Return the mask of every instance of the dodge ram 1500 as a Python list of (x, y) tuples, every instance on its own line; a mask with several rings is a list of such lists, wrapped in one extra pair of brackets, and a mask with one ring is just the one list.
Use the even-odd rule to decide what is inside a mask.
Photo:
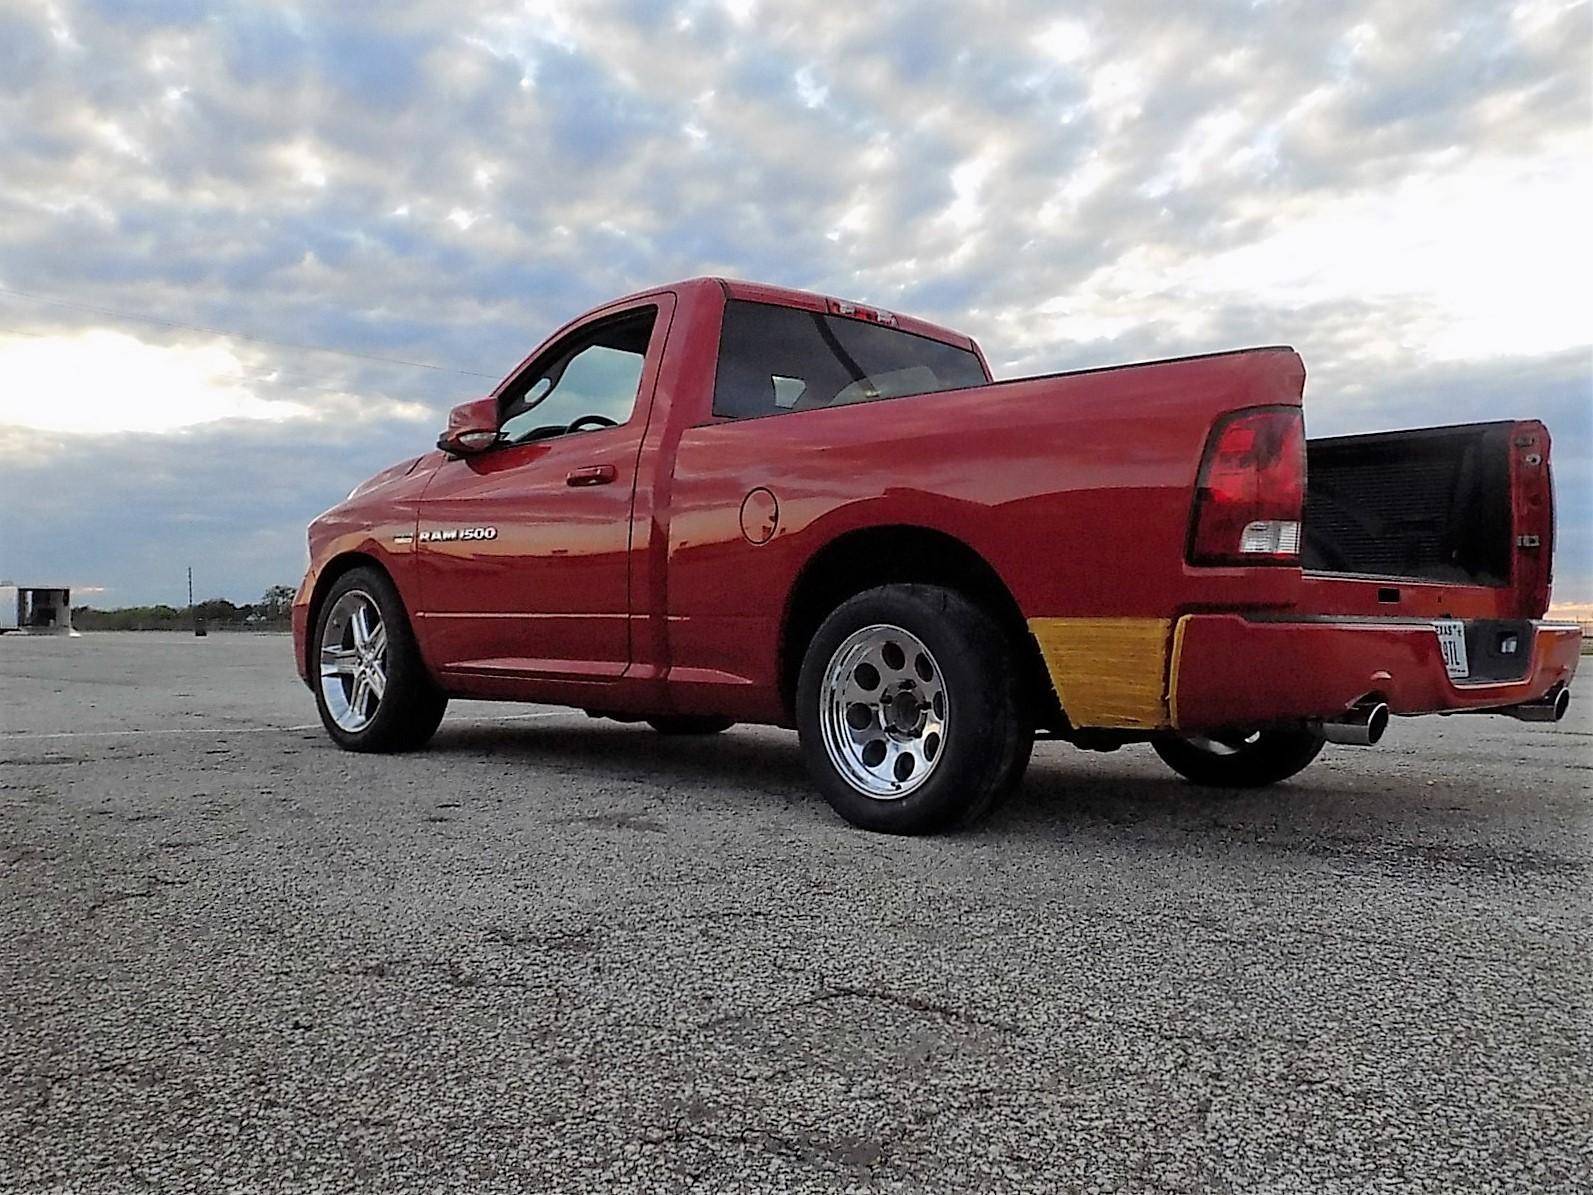
[(1493, 712), (1552, 722), (1564, 714), (1580, 643), (1577, 627), (1547, 623), (1553, 530), (1548, 430), (1530, 419), (1306, 441), (1301, 360), (1289, 347), (1267, 347), (997, 382), (970, 337), (905, 315), (774, 286), (696, 278), (611, 302), (561, 327), (486, 397), (455, 408), (435, 450), (378, 473), (309, 527), (310, 566), (293, 608), (297, 664), (332, 739), (351, 751), (404, 751), (429, 741), (451, 696), (556, 703), (678, 734), (713, 734), (739, 721), (795, 727), (812, 780), (840, 815), (866, 829), (917, 833), (975, 819), (1019, 783), (1037, 734), (1100, 750), (1144, 741), (1194, 783), (1244, 787), (1281, 782), (1307, 766), (1327, 742), (1375, 744), (1393, 715)]

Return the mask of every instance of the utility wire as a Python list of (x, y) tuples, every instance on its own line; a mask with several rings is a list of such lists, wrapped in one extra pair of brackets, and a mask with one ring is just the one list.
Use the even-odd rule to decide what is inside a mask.
[(1, 286), (0, 294), (120, 319), (213, 335), (299, 351), (319, 353), (372, 362), (489, 379), (497, 381), (501, 375), (455, 367), (285, 341), (100, 307)]

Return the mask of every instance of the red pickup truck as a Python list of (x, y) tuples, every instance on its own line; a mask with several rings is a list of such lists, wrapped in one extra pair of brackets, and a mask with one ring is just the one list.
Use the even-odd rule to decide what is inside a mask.
[(1146, 741), (1179, 773), (1201, 784), (1264, 786), (1298, 773), (1329, 742), (1375, 744), (1392, 715), (1494, 711), (1547, 722), (1563, 717), (1580, 646), (1577, 627), (1547, 623), (1553, 529), (1548, 433), (1540, 422), (1515, 421), (1306, 441), (1301, 407), (1305, 368), (1291, 348), (1269, 347), (997, 382), (970, 337), (904, 315), (774, 286), (707, 278), (661, 287), (606, 304), (559, 329), (487, 397), (455, 408), (435, 451), (380, 472), (309, 527), (310, 566), (293, 608), (297, 662), (332, 739), (351, 751), (402, 751), (426, 744), (452, 696), (564, 704), (674, 734), (713, 734), (741, 721), (796, 728), (811, 778), (842, 817), (876, 831), (921, 832), (976, 818), (1019, 782), (1037, 734), (1100, 750)]

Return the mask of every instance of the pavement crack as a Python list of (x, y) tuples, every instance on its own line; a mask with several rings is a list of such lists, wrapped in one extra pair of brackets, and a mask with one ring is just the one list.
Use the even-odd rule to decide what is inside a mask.
[(150, 899), (156, 895), (156, 889), (149, 889), (116, 891), (105, 894), (88, 906), (88, 913), (92, 915), (112, 906), (134, 900)]
[(664, 1147), (696, 1142), (724, 1143), (744, 1148), (759, 1148), (768, 1153), (805, 1161), (826, 1163), (858, 1169), (875, 1170), (886, 1164), (886, 1143), (859, 1138), (842, 1138), (833, 1140), (803, 1133), (793, 1135), (758, 1129), (721, 1130), (676, 1121), (666, 1126), (645, 1128), (636, 1140), (644, 1148)]
[(653, 1127), (645, 1129), (638, 1138), (638, 1144), (651, 1147), (678, 1144), (695, 1140), (724, 1142), (742, 1145), (750, 1144), (750, 1131), (722, 1132), (678, 1122), (665, 1127)]
[(880, 1002), (916, 1013), (937, 1017), (957, 1023), (1013, 1033), (1021, 1029), (1014, 1023), (983, 1017), (925, 998), (884, 989), (839, 983), (826, 983), (822, 990), (804, 998), (763, 1009), (753, 1009), (719, 1015), (700, 1023), (697, 1028), (701, 1030), (739, 1021), (781, 1016), (817, 1005), (845, 999), (862, 999)]
[(133, 900), (152, 899), (161, 888), (186, 886), (193, 882), (187, 879), (151, 874), (138, 878), (150, 887), (139, 889), (128, 889), (109, 892), (102, 895), (88, 906), (87, 911), (91, 916), (109, 907)]
[(52, 1084), (56, 1084), (108, 1075), (127, 1075), (132, 1073), (135, 1063), (130, 1060), (117, 1060), (61, 1070), (49, 1071), (20, 1071), (23, 1077), (39, 1080)]
[(978, 1016), (942, 1003), (921, 997), (889, 990), (841, 984), (830, 984), (831, 997), (852, 997), (877, 1001), (901, 1007), (914, 1012), (936, 1016), (955, 1022), (1000, 1030), (1011, 1033), (1019, 1032), (1020, 1027), (1014, 1023)]
[(587, 954), (595, 950), (599, 943), (599, 935), (594, 927), (584, 927), (541, 932), (516, 930), (505, 926), (489, 926), (484, 931), (485, 937), (513, 950), (539, 949), (548, 952)]
[(928, 1102), (909, 1107), (906, 1122), (902, 1127), (909, 1132), (927, 1129), (944, 1117), (973, 1114), (978, 1115), (1004, 1108), (1020, 1107), (1031, 1108), (1040, 1101), (1076, 1106), (1079, 1101), (1065, 1096), (1056, 1087), (1040, 1086), (991, 1086), (955, 1089), (949, 1094), (953, 1097), (944, 1102)]
[(830, 990), (825, 990), (808, 997), (763, 1009), (756, 1009), (720, 1014), (698, 1024), (696, 1028), (700, 1030), (755, 1018), (760, 1019), (781, 1016), (812, 1006), (845, 997), (851, 993)]
[(160, 1070), (144, 1071), (136, 1069), (133, 1060), (119, 1060), (59, 1070), (41, 1071), (20, 1070), (11, 1072), (13, 1077), (40, 1084), (29, 1112), (35, 1115), (45, 1112), (53, 1103), (57, 1089), (69, 1084), (106, 1077), (124, 1078), (136, 1081), (145, 1080), (158, 1081), (164, 1076)]

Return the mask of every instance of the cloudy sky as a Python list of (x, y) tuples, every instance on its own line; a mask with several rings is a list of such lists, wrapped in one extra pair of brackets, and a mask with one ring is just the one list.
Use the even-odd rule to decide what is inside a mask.
[(554, 325), (604, 298), (668, 279), (717, 272), (805, 287), (923, 315), (974, 333), (1002, 376), (1258, 343), (1291, 342), (1305, 356), (1312, 435), (1505, 417), (1543, 417), (1554, 432), (1562, 527), (1557, 598), (1593, 598), (1593, 19), (1587, 2), (1455, 0), (907, 4), (750, 0), (267, 4), (162, 0), (0, 0), (0, 576), (68, 582), (96, 606), (182, 600), (188, 563), (200, 594), (247, 600), (303, 571), (303, 524), (379, 466), (427, 447), (450, 404), (481, 394)]

